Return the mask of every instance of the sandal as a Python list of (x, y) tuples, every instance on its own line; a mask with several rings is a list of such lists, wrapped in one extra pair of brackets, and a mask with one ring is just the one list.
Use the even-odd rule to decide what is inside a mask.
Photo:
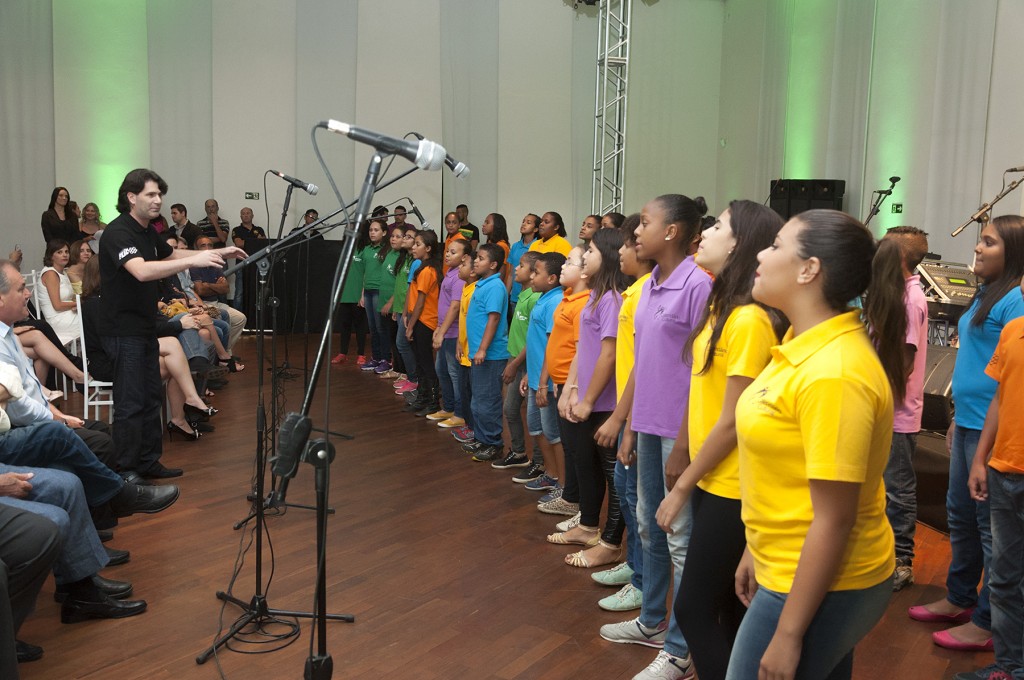
[(227, 359), (218, 359), (218, 365), (225, 367), (232, 373), (236, 373), (244, 370), (245, 366), (237, 361), (236, 357), (233, 356)]
[(620, 546), (614, 546), (607, 543), (600, 539), (597, 544), (607, 549), (615, 550), (615, 554), (603, 561), (591, 561), (586, 555), (584, 549), (565, 556), (565, 561), (569, 566), (588, 569), (603, 566), (617, 562), (620, 559), (622, 550)]
[(587, 534), (592, 534), (592, 537), (587, 539), (575, 538), (567, 536), (575, 529), (564, 532), (560, 532), (548, 535), (546, 540), (551, 543), (562, 545), (582, 545), (586, 547), (592, 547), (598, 544), (599, 540), (598, 529), (580, 525), (576, 528)]

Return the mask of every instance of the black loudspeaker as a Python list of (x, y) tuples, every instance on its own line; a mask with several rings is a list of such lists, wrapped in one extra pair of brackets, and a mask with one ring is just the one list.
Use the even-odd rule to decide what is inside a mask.
[(924, 404), (922, 418), (922, 430), (930, 430), (943, 433), (948, 429), (953, 415), (953, 406), (951, 394), (951, 382), (957, 351), (954, 347), (928, 345), (924, 390)]
[(808, 180), (782, 179), (774, 181), (771, 187), (769, 206), (785, 219), (810, 209), (827, 209), (842, 210), (843, 197), (845, 192), (845, 180)]

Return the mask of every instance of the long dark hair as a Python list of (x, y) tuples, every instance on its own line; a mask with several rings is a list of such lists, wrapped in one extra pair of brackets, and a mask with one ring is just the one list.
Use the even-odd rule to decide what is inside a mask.
[(100, 263), (98, 257), (93, 257), (83, 266), (82, 285), (82, 297), (85, 298), (100, 295), (101, 289)]
[[(684, 346), (683, 359), (689, 363), (693, 363), (693, 343), (708, 323), (712, 323), (712, 330), (699, 375), (705, 375), (710, 369), (716, 348), (730, 314), (737, 308), (754, 302), (751, 294), (758, 265), (757, 254), (771, 245), (783, 224), (782, 218), (773, 210), (758, 203), (746, 200), (736, 200), (729, 204), (730, 220), (736, 244), (713, 282), (707, 305), (699, 321), (694, 327)], [(781, 312), (760, 304), (769, 313), (777, 338), (781, 338), (786, 324)]]
[[(401, 270), (407, 260), (412, 260), (411, 252), (404, 249), (399, 249), (399, 253), (398, 258), (395, 264), (395, 269), (396, 273)], [(401, 229), (403, 236), (409, 231), (412, 231), (418, 233), (418, 229), (410, 224), (406, 224)]]
[(680, 245), (684, 251), (688, 249), (703, 229), (703, 218), (709, 210), (704, 197), (700, 196), (692, 199), (684, 195), (678, 194), (668, 194), (659, 196), (655, 199), (665, 212), (665, 224), (680, 224), (683, 228), (682, 236)]
[(979, 305), (971, 321), (972, 326), (981, 326), (995, 305), (1011, 290), (1019, 286), (1024, 274), (1024, 216), (1004, 215), (992, 219), (990, 223), (1003, 242), (1004, 262), (1003, 272), (995, 281), (985, 282), (984, 287), (979, 286), (973, 298), (979, 300)]
[[(380, 248), (376, 255), (376, 259), (382, 263), (391, 250), (390, 241), (390, 232), (386, 220), (380, 219), (373, 219), (370, 224), (376, 223), (379, 225), (382, 231), (382, 236), (380, 244)], [(367, 230), (369, 232), (369, 226)]]
[(632, 279), (621, 272), (619, 261), (619, 249), (624, 241), (623, 235), (619, 229), (598, 229), (592, 238), (590, 243), (601, 255), (601, 265), (597, 273), (588, 279), (589, 286), (591, 290), (591, 306), (596, 306), (602, 297), (608, 292), (620, 293), (630, 285)]
[(827, 304), (835, 311), (845, 311), (850, 301), (865, 293), (864, 315), (869, 334), (890, 384), (896, 404), (905, 399), (907, 371), (904, 354), (906, 330), (905, 288), (900, 247), (893, 239), (882, 240), (877, 246), (869, 230), (860, 221), (840, 211), (816, 209), (803, 212), (794, 218), (804, 224), (796, 239), (800, 257), (804, 259), (815, 257), (821, 262), (822, 290)]
[(436, 233), (432, 230), (418, 230), (417, 235), (428, 249), (428, 254), (414, 276), (414, 281), (428, 267), (434, 268), (437, 281), (439, 286), (441, 278), (442, 262), (438, 238)]
[[(55, 210), (56, 201), (59, 193), (62, 190), (68, 193), (68, 203), (65, 207), (68, 213), (72, 212), (70, 207), (71, 203), (69, 190), (66, 187), (58, 186), (53, 189), (48, 207), (48, 210)], [(67, 212), (65, 216), (67, 218)]]
[(509, 240), (507, 228), (507, 223), (505, 217), (499, 213), (491, 213), (490, 215), (492, 222), (492, 231), (488, 239), (488, 243), (492, 243), (496, 244), (503, 241), (509, 245)]
[(609, 218), (612, 223), (613, 228), (617, 229), (621, 228), (625, 220), (625, 216), (621, 213), (612, 211), (603, 216)]

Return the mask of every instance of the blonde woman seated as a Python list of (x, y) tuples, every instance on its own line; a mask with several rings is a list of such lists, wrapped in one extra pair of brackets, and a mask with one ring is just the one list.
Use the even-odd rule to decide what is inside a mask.
[[(167, 387), (167, 397), (172, 415), (167, 426), (169, 439), (173, 434), (182, 434), (186, 439), (197, 440), (201, 435), (195, 424), (200, 418), (214, 415), (219, 411), (207, 405), (197, 393), (186, 355), (176, 337), (159, 337), (160, 365), (161, 378), (169, 380)], [(85, 266), (83, 280), (83, 324), (85, 331), (84, 341), (88, 358), (90, 374), (100, 380), (114, 381), (114, 364), (104, 351), (100, 338), (100, 331), (103, 315), (100, 286), (99, 259), (94, 258)]]
[(69, 262), (70, 252), (68, 243), (60, 239), (54, 239), (48, 242), (44, 257), (44, 267), (41, 272), (39, 285), (44, 288), (38, 297), (40, 306), (39, 313), (51, 326), (57, 334), (62, 344), (67, 344), (78, 337), (77, 306), (75, 300), (75, 294), (70, 280), (65, 270)]
[(81, 281), (85, 264), (93, 256), (93, 252), (87, 241), (83, 240), (79, 240), (70, 245), (69, 263), (65, 270), (70, 281), (75, 294), (81, 295), (82, 291)]

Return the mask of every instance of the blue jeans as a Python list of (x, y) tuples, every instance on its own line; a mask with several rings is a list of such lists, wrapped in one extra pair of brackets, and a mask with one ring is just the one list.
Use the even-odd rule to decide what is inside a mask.
[(557, 399), (552, 391), (548, 391), (548, 406), (541, 408), (536, 403), (536, 391), (528, 387), (527, 402), (527, 422), (530, 436), (536, 436), (543, 435), (552, 446), (561, 443), (561, 435), (559, 425), (559, 417), (557, 409)]
[(163, 385), (159, 367), (159, 345), (156, 336), (102, 336), (103, 348), (114, 363), (113, 397), (114, 403), (113, 438), (117, 450), (119, 471), (123, 473), (146, 471), (157, 462), (162, 452), (162, 427), (161, 412), (163, 401)]
[(501, 375), (507, 362), (504, 358), (499, 360), (484, 360), (480, 365), (474, 364), (471, 368), (470, 382), (473, 397), (470, 404), (473, 417), (475, 439), (485, 445), (502, 445), (502, 418)]
[(912, 460), (916, 447), (917, 434), (893, 433), (889, 458), (883, 474), (883, 479), (886, 491), (886, 512), (895, 537), (895, 557), (909, 565), (913, 562), (917, 511), (916, 488), (917, 482)]
[(91, 519), (82, 484), (74, 474), (62, 470), (0, 465), (0, 473), (17, 472), (35, 474), (31, 480), (32, 489), (26, 499), (2, 497), (0, 503), (26, 510), (45, 517), (57, 525), (63, 540), (61, 551), (53, 567), (56, 583), (60, 585), (71, 583), (96, 574), (108, 564), (109, 558), (102, 545)]
[(4, 434), (0, 434), (0, 462), (6, 465), (39, 468), (55, 468), (72, 472), (81, 480), (88, 506), (99, 506), (110, 500), (121, 491), (125, 481), (98, 459), (75, 432), (63, 424), (55, 421), (48, 421), (23, 427), (17, 427)]
[(1013, 673), (1014, 678), (1024, 678), (1024, 475), (1002, 472), (988, 468), (988, 486), (991, 517), (992, 547), (989, 578), (992, 632), (996, 663), (1003, 669)]
[[(957, 426), (954, 430), (951, 450), (949, 482), (946, 501), (951, 551), (951, 562), (948, 570), (946, 582), (948, 601), (955, 606), (965, 608), (976, 607), (971, 620), (983, 630), (991, 630), (991, 616), (989, 600), (988, 567), (992, 553), (992, 536), (990, 526), (989, 501), (979, 502), (972, 499), (968, 490), (967, 482), (981, 431)], [(982, 585), (979, 593), (978, 586), (980, 580)]]
[(407, 379), (412, 382), (417, 382), (418, 376), (415, 357), (410, 343), (405, 334), (406, 328), (403, 322), (403, 315), (399, 314), (397, 318), (398, 324), (396, 339), (396, 345), (405, 365)]
[(375, 289), (366, 289), (363, 296), (366, 315), (371, 335), (372, 360), (379, 361), (388, 359), (390, 343), (385, 337), (383, 323), (379, 313), (378, 305), (379, 291)]
[(668, 618), (668, 628), (664, 650), (675, 656), (686, 656), (689, 650), (673, 613), (669, 613), (666, 604), (671, 580), (674, 592), (678, 594), (687, 552), (692, 518), (688, 503), (672, 523), (673, 534), (668, 535), (657, 526), (656, 512), (666, 494), (664, 469), (675, 440), (644, 433), (637, 433), (637, 468), (638, 494), (636, 514), (643, 550), (643, 594), (640, 623), (648, 627), (655, 627)]
[[(795, 676), (799, 680), (844, 680), (852, 676), (854, 646), (866, 635), (883, 616), (891, 595), (891, 580), (887, 579), (880, 584), (860, 590), (831, 591), (826, 594), (804, 636), (800, 661)], [(730, 657), (727, 680), (746, 680), (757, 678), (760, 661), (774, 635), (787, 595), (759, 587), (743, 619)]]
[(459, 387), (458, 363), (455, 357), (457, 338), (444, 338), (440, 349), (436, 355), (435, 367), (440, 386), (444, 410), (454, 413), (461, 410)]
[(637, 469), (635, 465), (627, 469), (621, 462), (616, 461), (614, 482), (619, 494), (620, 507), (626, 529), (627, 541), (626, 562), (634, 572), (631, 581), (632, 585), (639, 590), (643, 591), (643, 548), (638, 531), (637, 516)]

